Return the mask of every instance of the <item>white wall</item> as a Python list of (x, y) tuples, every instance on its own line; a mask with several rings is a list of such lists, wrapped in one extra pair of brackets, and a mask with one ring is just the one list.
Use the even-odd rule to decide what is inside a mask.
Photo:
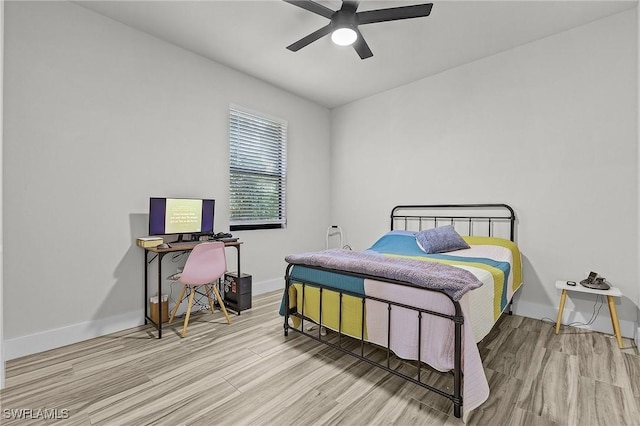
[[(638, 302), (638, 105), (637, 16), (633, 9), (442, 73), (345, 106), (332, 111), (332, 223), (342, 225), (354, 250), (367, 248), (387, 229), (390, 210), (396, 204), (505, 202), (516, 208), (518, 241), (524, 257), (524, 288), (516, 298), (515, 313), (541, 318), (555, 319), (559, 298), (554, 282), (558, 279), (580, 279), (589, 269), (599, 272), (625, 293), (618, 309), (624, 334), (632, 337)], [(593, 299), (577, 295), (567, 302), (567, 319), (581, 321), (591, 316)], [(611, 332), (606, 305), (594, 327)]]
[[(139, 324), (143, 317), (143, 252), (135, 246), (135, 238), (146, 234), (149, 196), (215, 197), (216, 201), (215, 230), (228, 230), (228, 107), (232, 103), (288, 120), (288, 227), (284, 230), (247, 231), (235, 233), (242, 239), (242, 270), (253, 275), (254, 292), (283, 282), (286, 253), (322, 249), (330, 215), (329, 200), (330, 114), (327, 109), (106, 18), (68, 2), (9, 2), (6, 6), (5, 66), (4, 213), (5, 235), (4, 318), (7, 359)], [(228, 251), (230, 270), (235, 263), (234, 249)]]
[[(0, 389), (5, 388), (5, 371), (4, 338), (3, 288), (3, 229), (2, 212), (3, 208), (2, 187), (2, 173), (0, 173)], [(0, 100), (3, 99), (3, 81), (4, 59), (4, 0), (0, 0)], [(0, 101), (0, 172), (2, 169), (3, 133), (3, 103)]]
[[(636, 28), (637, 44), (637, 58), (638, 62), (637, 67), (638, 71), (637, 78), (637, 102), (639, 110), (640, 108), (640, 28)], [(638, 297), (636, 301), (637, 315), (635, 338), (636, 347), (640, 347), (640, 278), (638, 279), (637, 285), (639, 289), (638, 292)], [(638, 164), (640, 165), (640, 117), (637, 121), (638, 129)], [(640, 213), (640, 166), (638, 168), (638, 187), (639, 191), (638, 200), (638, 210)], [(636, 6), (636, 18), (639, 26), (640, 24), (640, 4)], [(638, 244), (638, 250), (640, 253), (640, 225), (638, 228), (638, 236), (637, 240)], [(638, 277), (640, 277), (640, 262), (637, 262), (638, 273)]]

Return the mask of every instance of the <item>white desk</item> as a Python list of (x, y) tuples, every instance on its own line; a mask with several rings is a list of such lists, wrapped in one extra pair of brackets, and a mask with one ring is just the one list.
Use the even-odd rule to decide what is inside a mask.
[(555, 285), (557, 289), (561, 289), (562, 291), (558, 315), (556, 324), (555, 333), (558, 334), (561, 324), (562, 317), (568, 291), (571, 291), (606, 296), (610, 313), (611, 320), (615, 337), (616, 337), (619, 347), (622, 348), (622, 340), (620, 331), (619, 322), (614, 297), (621, 297), (622, 293), (618, 288), (612, 287), (608, 290), (600, 290), (592, 289), (582, 286), (578, 279), (575, 286), (569, 286), (566, 281), (556, 281)]

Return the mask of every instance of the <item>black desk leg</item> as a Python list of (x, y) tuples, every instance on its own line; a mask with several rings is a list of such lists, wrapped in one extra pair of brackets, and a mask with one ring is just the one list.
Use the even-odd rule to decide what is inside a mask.
[(241, 276), (240, 265), (240, 245), (238, 245), (236, 246), (237, 252), (237, 268), (238, 278), (242, 277)]
[(161, 305), (162, 293), (162, 287), (161, 289), (162, 281), (162, 261), (165, 253), (159, 253), (158, 258), (158, 290), (157, 294), (158, 296), (158, 322), (157, 326), (158, 334), (158, 339), (161, 339), (162, 335), (162, 322), (163, 322)]
[[(236, 246), (237, 252), (237, 268), (238, 286), (240, 281), (241, 276), (240, 259), (240, 245), (238, 245)], [(238, 309), (237, 314), (238, 315), (240, 315), (240, 309)]]
[(145, 248), (143, 260), (144, 262), (144, 291), (143, 308), (144, 322), (145, 326), (148, 323), (147, 320), (149, 314), (148, 309), (148, 305), (146, 301), (148, 300), (148, 287), (147, 289), (148, 283), (148, 252)]

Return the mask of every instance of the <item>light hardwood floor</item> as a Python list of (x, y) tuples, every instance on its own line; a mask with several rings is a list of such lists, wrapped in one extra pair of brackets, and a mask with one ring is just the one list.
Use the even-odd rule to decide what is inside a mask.
[[(162, 340), (155, 339), (155, 331), (148, 325), (7, 362), (6, 388), (0, 392), (0, 424), (125, 425), (332, 425), (461, 425), (462, 421), (453, 417), (451, 403), (444, 398), (296, 333), (283, 337), (282, 319), (277, 313), (280, 302), (280, 291), (254, 297), (252, 309), (232, 318), (232, 325), (227, 325), (220, 311), (193, 315), (186, 338), (179, 338), (181, 321), (166, 327)], [(640, 425), (640, 355), (629, 339), (624, 339), (625, 349), (619, 350), (615, 339), (608, 335), (563, 327), (559, 335), (555, 335), (553, 324), (513, 315), (503, 317), (485, 340), (479, 345), (491, 391), (490, 399), (468, 417), (468, 425)], [(31, 418), (41, 409), (58, 410), (59, 420), (28, 420), (11, 418), (21, 409), (32, 409)], [(450, 375), (434, 375), (434, 380), (447, 385)], [(401, 360), (393, 360), (399, 369), (410, 369)], [(378, 349), (368, 348), (374, 357), (385, 355)]]

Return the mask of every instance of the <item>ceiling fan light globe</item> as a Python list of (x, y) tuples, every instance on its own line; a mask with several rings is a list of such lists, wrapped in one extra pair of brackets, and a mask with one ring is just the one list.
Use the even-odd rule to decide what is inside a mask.
[(357, 39), (357, 35), (356, 31), (350, 28), (338, 28), (332, 32), (331, 37), (332, 41), (337, 45), (342, 46), (348, 46), (353, 44)]

